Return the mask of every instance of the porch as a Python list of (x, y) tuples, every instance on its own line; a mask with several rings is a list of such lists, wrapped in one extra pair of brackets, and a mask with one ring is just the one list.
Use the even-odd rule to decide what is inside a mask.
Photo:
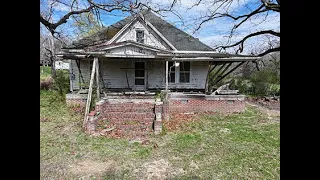
[[(254, 57), (244, 57), (212, 52), (176, 52), (173, 54), (137, 55), (116, 55), (105, 52), (84, 52), (84, 56), (79, 52), (74, 54), (66, 53), (62, 56), (74, 60), (71, 70), (71, 80), (74, 82), (70, 82), (72, 94), (67, 94), (67, 102), (75, 102), (78, 96), (85, 109), (84, 127), (89, 134), (97, 134), (97, 125), (99, 121), (107, 120), (114, 126), (106, 128), (115, 133), (114, 129), (123, 132), (136, 131), (144, 128), (144, 133), (137, 133), (143, 135), (152, 132), (160, 134), (163, 120), (169, 120), (171, 114), (178, 113), (227, 113), (240, 112), (244, 110), (244, 96), (236, 94), (230, 95), (223, 95), (207, 94), (208, 90), (208, 74), (216, 69), (214, 76), (214, 83), (217, 83), (244, 63), (257, 59)], [(90, 107), (93, 94), (96, 95), (97, 103), (94, 111), (89, 112)], [(158, 91), (163, 92), (163, 98), (160, 100), (156, 97)], [(131, 125), (125, 124), (135, 122), (134, 128), (130, 129)], [(178, 94), (177, 91), (183, 91)]]

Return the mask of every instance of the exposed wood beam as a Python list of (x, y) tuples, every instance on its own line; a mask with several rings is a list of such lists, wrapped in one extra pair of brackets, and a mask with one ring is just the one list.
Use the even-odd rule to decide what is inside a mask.
[[(103, 68), (101, 68), (100, 69), (101, 65), (101, 63), (99, 63), (99, 69), (100, 68), (99, 70), (100, 80), (102, 84), (102, 88), (105, 89), (105, 85), (103, 77)], [(100, 60), (98, 61), (102, 62), (104, 61)]]
[(97, 91), (97, 99), (100, 100), (100, 86), (99, 71), (99, 62), (98, 58), (95, 57), (94, 59), (98, 59), (96, 61), (96, 77)]
[(165, 79), (166, 87), (165, 88), (167, 92), (168, 89), (168, 60), (166, 60), (166, 72)]
[(212, 71), (217, 67), (217, 64), (215, 64), (211, 69), (209, 64), (208, 68), (208, 72), (206, 78), (205, 89), (205, 93), (209, 92), (208, 91), (208, 88), (209, 76)]
[(240, 66), (246, 62), (242, 62), (240, 63), (236, 66), (233, 68), (228, 72), (217, 80), (216, 83), (220, 82), (221, 80), (232, 72)]
[(226, 70), (231, 66), (232, 62), (230, 63), (229, 63), (227, 67), (223, 68), (225, 69), (220, 73), (221, 74), (217, 76), (217, 77), (212, 84), (215, 84), (216, 82), (219, 78), (220, 77), (221, 77)]
[(85, 128), (86, 127), (87, 117), (90, 109), (91, 99), (92, 93), (92, 89), (94, 78), (96, 68), (96, 64), (97, 58), (94, 58), (94, 60), (92, 70), (91, 76), (90, 80), (89, 89), (86, 105), (85, 114), (83, 127)]
[(212, 77), (213, 80), (216, 76), (222, 69), (227, 63), (224, 63), (224, 64), (220, 66), (221, 67), (217, 70), (218, 71), (214, 73)]

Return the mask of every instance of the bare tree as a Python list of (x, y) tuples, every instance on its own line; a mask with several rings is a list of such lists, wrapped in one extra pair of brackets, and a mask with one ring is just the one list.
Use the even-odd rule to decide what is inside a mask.
[[(94, 0), (82, 0), (84, 1), (76, 0), (63, 1), (61, 0), (51, 0), (50, 2), (46, 2), (50, 5), (42, 8), (42, 11), (40, 11), (40, 21), (50, 32), (53, 36), (57, 32), (57, 28), (62, 25), (68, 22), (69, 19), (73, 16), (79, 15), (85, 13), (89, 14), (87, 15), (94, 14), (100, 21), (100, 12), (111, 12), (117, 10), (124, 12), (134, 12), (144, 6), (149, 7), (145, 4), (144, 4), (137, 0), (100, 0), (102, 1)], [(62, 4), (66, 7), (69, 8), (69, 12), (61, 16), (59, 19), (54, 22), (52, 20), (53, 13), (54, 13), (52, 9), (58, 4)], [(43, 0), (43, 4), (44, 2), (46, 0)]]
[[(45, 48), (49, 53), (52, 72), (52, 76), (55, 77), (55, 73), (54, 64), (56, 56), (55, 55), (55, 42), (54, 38), (59, 39), (63, 35), (58, 29), (64, 25), (72, 18), (76, 21), (83, 13), (88, 17), (88, 21), (90, 21), (90, 18), (95, 17), (101, 24), (101, 20), (100, 16), (102, 12), (106, 12), (110, 13), (116, 11), (128, 12), (133, 14), (137, 12), (144, 7), (151, 9), (155, 12), (164, 11), (170, 11), (175, 4), (177, 0), (173, 0), (169, 8), (165, 10), (162, 6), (158, 6), (158, 8), (152, 9), (150, 5), (151, 0), (87, 0), (40, 0), (40, 22), (50, 33), (51, 37), (46, 39), (50, 41), (50, 45)], [(68, 11), (63, 14), (63, 12), (58, 12), (55, 10), (59, 7), (63, 7), (65, 11), (67, 9)]]
[[(213, 7), (212, 9), (208, 9), (208, 13), (200, 15), (197, 19), (198, 23), (194, 31), (198, 31), (205, 23), (212, 22), (218, 19), (225, 18), (233, 20), (236, 24), (231, 28), (229, 36), (229, 40), (226, 44), (215, 47), (215, 49), (220, 50), (225, 50), (229, 48), (235, 48), (236, 53), (241, 53), (244, 49), (244, 45), (247, 40), (260, 36), (268, 35), (278, 39), (279, 42), (280, 35), (280, 31), (281, 30), (277, 31), (270, 29), (259, 30), (255, 32), (250, 33), (246, 35), (240, 40), (234, 43), (230, 43), (230, 39), (234, 36), (235, 31), (242, 25), (246, 22), (250, 22), (254, 18), (258, 16), (265, 16), (265, 19), (271, 12), (280, 13), (280, 0), (260, 0), (250, 1), (251, 5), (256, 7), (255, 9), (247, 8), (252, 10), (250, 12), (242, 11), (247, 13), (240, 14), (237, 12), (232, 12), (230, 7), (232, 3), (236, 3), (240, 0), (207, 0), (209, 1), (202, 0), (198, 0), (190, 9), (195, 7), (202, 3), (206, 3), (207, 7)], [(269, 53), (274, 52), (280, 51), (280, 42), (275, 46), (270, 46), (267, 49), (255, 54), (259, 56), (263, 56)]]

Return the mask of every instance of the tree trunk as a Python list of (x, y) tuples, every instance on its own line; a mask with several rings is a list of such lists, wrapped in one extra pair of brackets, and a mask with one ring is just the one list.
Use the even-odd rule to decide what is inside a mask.
[(51, 74), (52, 78), (55, 78), (56, 77), (55, 62), (55, 53), (54, 38), (52, 33), (51, 35), (50, 41), (51, 43), (51, 59), (50, 57), (51, 63)]

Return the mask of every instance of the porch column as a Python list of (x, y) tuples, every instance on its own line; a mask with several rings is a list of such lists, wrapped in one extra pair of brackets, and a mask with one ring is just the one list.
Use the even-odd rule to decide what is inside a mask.
[(74, 79), (72, 78), (75, 76), (73, 76), (72, 61), (74, 60), (70, 60), (69, 67), (69, 77), (70, 81), (69, 79), (70, 83), (70, 91), (73, 92), (73, 83)]
[(167, 92), (168, 88), (168, 60), (166, 60), (166, 78), (165, 76), (166, 85), (165, 89)]
[(93, 58), (96, 59), (96, 76), (97, 90), (97, 99), (100, 100), (100, 87), (99, 72), (99, 61), (97, 57)]
[(93, 63), (92, 71), (90, 81), (88, 94), (88, 98), (87, 99), (85, 113), (84, 122), (83, 126), (86, 127), (87, 118), (90, 108), (91, 99), (92, 93), (92, 89), (94, 78), (97, 62), (98, 58), (95, 57)]

